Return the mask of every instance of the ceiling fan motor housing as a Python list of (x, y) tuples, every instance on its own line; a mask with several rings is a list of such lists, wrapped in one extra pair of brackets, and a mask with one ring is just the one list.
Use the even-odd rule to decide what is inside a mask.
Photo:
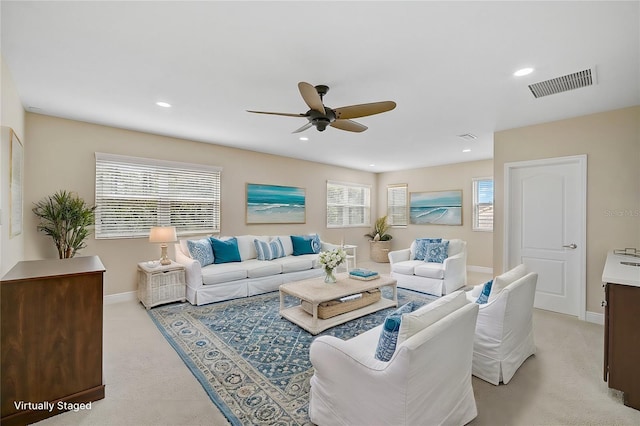
[(315, 110), (309, 110), (307, 113), (307, 117), (310, 122), (316, 127), (318, 131), (324, 131), (328, 125), (330, 125), (336, 118), (334, 110), (325, 106), (325, 114)]

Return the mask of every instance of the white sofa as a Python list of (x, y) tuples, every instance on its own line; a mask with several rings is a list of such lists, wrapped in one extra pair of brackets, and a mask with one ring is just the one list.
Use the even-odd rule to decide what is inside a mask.
[[(320, 276), (324, 273), (318, 261), (318, 254), (308, 254), (293, 256), (293, 245), (289, 235), (278, 236), (282, 242), (286, 256), (272, 260), (258, 260), (254, 242), (254, 238), (268, 243), (274, 237), (270, 236), (243, 235), (236, 236), (241, 262), (233, 262), (217, 264), (212, 264), (201, 267), (200, 262), (192, 258), (187, 247), (187, 240), (181, 240), (175, 244), (176, 262), (185, 266), (186, 278), (186, 298), (191, 304), (200, 305), (231, 299), (251, 296), (277, 290), (281, 284)], [(334, 249), (338, 246), (321, 241), (321, 251)], [(198, 240), (205, 237), (199, 237), (192, 240)]]
[(318, 426), (349, 425), (464, 425), (478, 415), (471, 380), (471, 368), (473, 337), (478, 309), (478, 305), (467, 301), (464, 292), (458, 291), (402, 316), (400, 331), (402, 337), (407, 315), (416, 317), (407, 339), (399, 342), (388, 363), (374, 357), (382, 325), (346, 341), (332, 336), (319, 336), (310, 345), (310, 359), (316, 371), (310, 381), (309, 419)]
[[(533, 272), (527, 272), (525, 265), (520, 265), (494, 279), (488, 303), (479, 305), (479, 310), (474, 341), (473, 368), (473, 375), (497, 386), (501, 382), (507, 384), (527, 358), (536, 353), (532, 319), (532, 315), (538, 274)], [(483, 283), (466, 292), (469, 301), (476, 301), (482, 292)]]
[(449, 242), (448, 256), (443, 263), (429, 262), (415, 258), (416, 250), (416, 240), (411, 244), (410, 248), (390, 252), (388, 255), (390, 263), (391, 276), (398, 281), (396, 286), (438, 296), (448, 294), (466, 285), (466, 242), (459, 239), (443, 240)]

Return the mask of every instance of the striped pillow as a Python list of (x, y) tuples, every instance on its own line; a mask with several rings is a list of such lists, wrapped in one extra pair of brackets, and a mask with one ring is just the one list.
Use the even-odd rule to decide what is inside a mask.
[(285, 255), (284, 247), (280, 238), (276, 238), (267, 243), (258, 239), (254, 239), (254, 244), (256, 249), (257, 255), (257, 260), (272, 260), (278, 258), (284, 257)]

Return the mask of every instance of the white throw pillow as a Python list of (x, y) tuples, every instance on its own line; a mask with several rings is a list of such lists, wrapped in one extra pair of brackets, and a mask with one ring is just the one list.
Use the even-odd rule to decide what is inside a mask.
[(463, 291), (457, 291), (447, 295), (416, 310), (410, 313), (404, 314), (403, 313), (397, 342), (398, 346), (407, 339), (451, 313), (469, 303)]
[(488, 303), (498, 297), (499, 293), (506, 287), (510, 284), (523, 277), (527, 274), (527, 270), (525, 264), (520, 264), (512, 269), (502, 274), (503, 275), (496, 276), (493, 282), (490, 295), (489, 296)]

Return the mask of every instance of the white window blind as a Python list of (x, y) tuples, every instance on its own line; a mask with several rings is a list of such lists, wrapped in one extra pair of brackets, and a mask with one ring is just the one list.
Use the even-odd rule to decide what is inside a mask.
[(406, 226), (408, 223), (408, 184), (398, 184), (396, 185), (389, 185), (387, 189), (387, 214), (388, 224), (392, 226)]
[(154, 226), (175, 226), (179, 235), (210, 233), (220, 232), (220, 182), (221, 168), (210, 166), (100, 153), (96, 153), (96, 217), (95, 232), (96, 238), (131, 238), (148, 236), (150, 228)]
[(327, 227), (345, 227), (370, 226), (370, 186), (361, 184), (327, 181)]
[(493, 231), (494, 190), (493, 178), (473, 178), (473, 231)]

